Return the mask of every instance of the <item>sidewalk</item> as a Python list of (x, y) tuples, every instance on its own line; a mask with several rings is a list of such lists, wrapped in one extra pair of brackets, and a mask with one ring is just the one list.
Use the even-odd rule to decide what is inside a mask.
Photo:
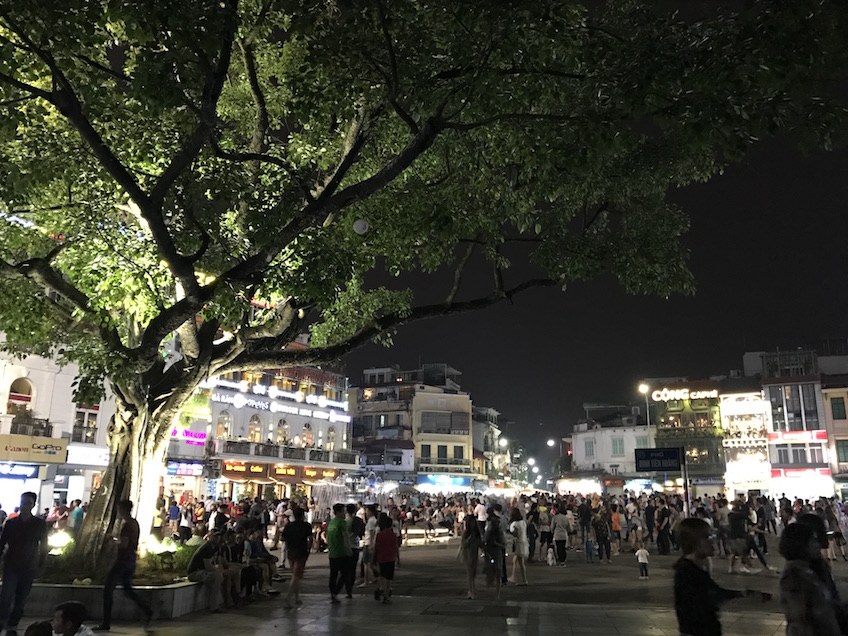
[[(395, 597), (390, 605), (383, 605), (366, 598), (343, 599), (340, 605), (330, 605), (327, 595), (308, 594), (303, 596), (304, 604), (299, 610), (285, 611), (278, 600), (256, 603), (244, 609), (216, 615), (198, 613), (155, 626), (155, 636), (194, 636), (198, 633), (220, 633), (224, 628), (237, 626), (240, 634), (288, 633), (321, 636), (346, 634), (350, 636), (389, 629), (405, 636), (428, 636), (432, 635), (469, 636), (484, 634), (501, 634), (509, 636), (576, 636), (580, 635), (659, 636), (678, 636), (674, 611), (668, 608), (620, 609), (602, 605), (578, 605), (551, 603), (482, 600), (474, 601), (419, 597)], [(745, 614), (733, 611), (723, 614), (724, 636), (776, 636), (786, 633), (782, 615), (760, 612)], [(111, 633), (122, 636), (143, 634), (140, 626), (116, 626)]]

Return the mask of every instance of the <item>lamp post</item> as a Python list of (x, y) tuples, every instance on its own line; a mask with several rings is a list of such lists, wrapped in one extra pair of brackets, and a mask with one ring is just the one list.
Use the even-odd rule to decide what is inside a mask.
[(650, 385), (643, 383), (641, 383), (638, 388), (640, 393), (644, 394), (645, 398), (646, 406), (646, 423), (649, 428), (651, 424), (650, 415), (650, 406), (649, 399)]

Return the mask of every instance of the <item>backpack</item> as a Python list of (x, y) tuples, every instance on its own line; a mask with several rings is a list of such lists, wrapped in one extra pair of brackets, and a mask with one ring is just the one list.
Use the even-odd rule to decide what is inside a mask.
[(352, 531), (355, 535), (361, 539), (364, 535), (366, 527), (364, 522), (358, 517), (354, 516), (352, 522)]

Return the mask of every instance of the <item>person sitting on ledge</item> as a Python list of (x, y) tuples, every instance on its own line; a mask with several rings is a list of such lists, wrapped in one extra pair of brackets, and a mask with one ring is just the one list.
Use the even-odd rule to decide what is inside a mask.
[(221, 607), (222, 588), (224, 579), (223, 567), (220, 562), (220, 547), (221, 535), (217, 533), (211, 533), (203, 544), (195, 551), (188, 565), (188, 579), (193, 582), (202, 582), (207, 588), (209, 610), (216, 613), (223, 611)]

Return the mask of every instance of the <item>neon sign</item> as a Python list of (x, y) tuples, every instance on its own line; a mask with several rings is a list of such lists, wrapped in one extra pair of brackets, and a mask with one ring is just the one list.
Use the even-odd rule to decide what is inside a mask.
[(653, 401), (658, 402), (678, 401), (685, 400), (708, 399), (715, 399), (719, 397), (718, 390), (695, 391), (691, 391), (687, 388), (679, 389), (672, 389), (664, 388), (661, 390), (655, 390), (651, 395)]
[(207, 432), (198, 432), (187, 429), (181, 429), (173, 428), (171, 434), (172, 439), (177, 438), (183, 439), (187, 444), (201, 446), (205, 445), (207, 438)]

